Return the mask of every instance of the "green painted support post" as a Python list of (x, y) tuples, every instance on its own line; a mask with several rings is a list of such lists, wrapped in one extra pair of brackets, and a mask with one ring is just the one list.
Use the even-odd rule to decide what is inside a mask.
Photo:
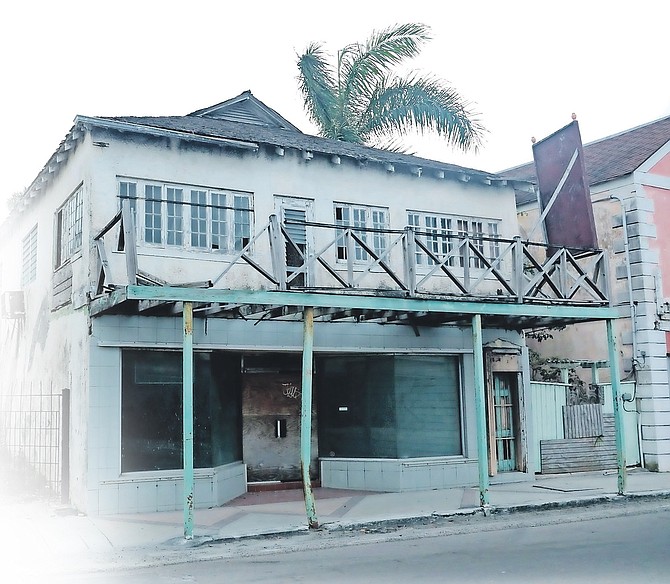
[(473, 348), (474, 356), (474, 374), (475, 404), (477, 423), (477, 437), (479, 476), (480, 506), (485, 507), (489, 505), (489, 484), (488, 461), (487, 420), (486, 414), (485, 399), (484, 365), (481, 320), (481, 315), (477, 314), (472, 317)]
[(626, 467), (625, 450), (624, 427), (623, 417), (621, 412), (622, 406), (620, 399), (620, 376), (618, 355), (616, 343), (616, 334), (614, 330), (614, 323), (613, 319), (606, 319), (609, 355), (611, 384), (613, 403), (615, 427), (615, 439), (617, 454), (617, 465), (618, 475), (617, 486), (619, 495), (625, 494), (626, 488)]
[(314, 311), (313, 307), (304, 307), (304, 316), (303, 352), (302, 367), (301, 406), (300, 441), (301, 466), (303, 485), (304, 499), (309, 528), (318, 528), (318, 519), (316, 513), (315, 502), (312, 490), (310, 475), (311, 449), (312, 405), (313, 359)]
[(183, 448), (184, 486), (184, 539), (193, 539), (194, 480), (193, 441), (193, 420), (194, 416), (193, 407), (193, 306), (191, 302), (184, 302), (183, 309), (183, 397)]

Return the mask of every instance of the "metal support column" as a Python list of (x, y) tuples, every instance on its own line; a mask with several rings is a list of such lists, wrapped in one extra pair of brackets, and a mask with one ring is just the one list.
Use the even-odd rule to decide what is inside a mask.
[(193, 408), (193, 303), (184, 301), (183, 307), (183, 433), (184, 501), (184, 539), (193, 539), (194, 480), (193, 441), (193, 419), (194, 415)]
[(487, 434), (487, 420), (485, 402), (485, 385), (481, 319), (481, 315), (477, 314), (472, 317), (473, 348), (474, 358), (474, 374), (475, 404), (477, 424), (477, 434), (480, 504), (483, 508), (489, 505), (488, 443)]
[(318, 521), (312, 489), (310, 475), (311, 449), (312, 405), (313, 359), (314, 313), (313, 307), (304, 307), (304, 316), (303, 353), (302, 365), (301, 408), (300, 440), (301, 466), (304, 497), (308, 526), (312, 528), (318, 528)]
[(622, 413), (622, 404), (620, 400), (620, 376), (618, 355), (616, 343), (616, 334), (614, 330), (614, 323), (613, 319), (606, 319), (609, 355), (611, 384), (613, 402), (615, 429), (615, 439), (617, 454), (617, 465), (618, 475), (617, 486), (619, 495), (624, 495), (626, 488), (626, 469), (625, 448), (624, 429)]

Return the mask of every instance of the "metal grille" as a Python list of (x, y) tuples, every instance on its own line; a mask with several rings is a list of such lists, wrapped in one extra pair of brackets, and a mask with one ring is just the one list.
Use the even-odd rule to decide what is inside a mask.
[(61, 495), (62, 481), (61, 447), (62, 427), (62, 390), (55, 391), (52, 387), (46, 388), (41, 384), (36, 388), (31, 386), (27, 393), (3, 396), (0, 411), (0, 447), (8, 453), (15, 463), (30, 467), (43, 480), (51, 495), (55, 497)]

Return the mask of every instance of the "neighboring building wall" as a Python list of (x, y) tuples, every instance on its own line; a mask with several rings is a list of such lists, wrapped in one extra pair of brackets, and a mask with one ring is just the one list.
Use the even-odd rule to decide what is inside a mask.
[(666, 146), (635, 173), (636, 181), (640, 183), (640, 190), (648, 204), (648, 219), (655, 229), (655, 238), (649, 239), (650, 259), (646, 274), (655, 281), (648, 283), (651, 289), (644, 299), (642, 306), (638, 306), (638, 319), (643, 319), (644, 327), (638, 338), (639, 351), (646, 351), (645, 363), (637, 377), (641, 397), (648, 398), (642, 402), (641, 426), (647, 466), (670, 472), (670, 385), (667, 356), (670, 351), (668, 309), (670, 270), (670, 147)]
[[(610, 251), (612, 296), (621, 316), (616, 324), (623, 379), (636, 379), (636, 398), (640, 418), (642, 445), (645, 466), (653, 470), (670, 471), (670, 389), (667, 364), (668, 344), (659, 312), (663, 299), (662, 279), (670, 274), (670, 181), (667, 174), (670, 166), (670, 154), (656, 157), (632, 175), (590, 187), (600, 248)], [(574, 325), (563, 331), (552, 331), (553, 338), (537, 343), (529, 339), (529, 346), (544, 356), (580, 360), (607, 360), (607, 346), (603, 341), (604, 325), (600, 323)], [(538, 212), (532, 207), (520, 210), (520, 223), (529, 230)], [(623, 235), (622, 202), (625, 209), (628, 232), (628, 263)], [(589, 370), (582, 370), (581, 377), (590, 383)], [(603, 371), (603, 381), (607, 380), (609, 371)], [(631, 313), (635, 315), (633, 333)]]

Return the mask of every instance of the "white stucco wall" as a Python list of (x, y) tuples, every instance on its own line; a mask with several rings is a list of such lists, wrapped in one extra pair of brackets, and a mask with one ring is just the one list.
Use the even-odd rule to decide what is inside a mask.
[[(86, 490), (88, 405), (88, 321), (86, 300), (90, 279), (88, 269), (89, 250), (86, 244), (71, 259), (73, 278), (72, 303), (53, 311), (52, 278), (54, 271), (55, 214), (73, 192), (81, 185), (84, 193), (84, 218), (90, 213), (90, 146), (85, 142), (79, 144), (66, 165), (60, 167), (58, 175), (31, 201), (29, 212), (15, 213), (8, 218), (4, 225), (6, 235), (0, 243), (0, 256), (2, 260), (2, 292), (21, 290), (22, 239), (37, 224), (37, 278), (23, 288), (26, 315), (18, 319), (0, 319), (0, 348), (2, 355), (1, 397), (8, 410), (26, 409), (19, 396), (40, 392), (61, 395), (64, 388), (70, 390), (69, 465), (70, 498), (75, 505), (83, 505)], [(89, 222), (84, 219), (84, 242), (88, 240)]]
[[(462, 181), (455, 178), (439, 179), (427, 172), (420, 177), (400, 172), (389, 173), (379, 164), (360, 165), (358, 161), (341, 158), (340, 164), (333, 164), (330, 157), (315, 154), (313, 160), (305, 161), (299, 152), (287, 149), (282, 157), (262, 147), (259, 152), (194, 146), (185, 147), (182, 142), (156, 140), (140, 143), (121, 140), (104, 134), (95, 138), (109, 146), (95, 148), (92, 157), (96, 205), (92, 219), (94, 231), (102, 229), (119, 209), (117, 177), (208, 188), (238, 190), (251, 193), (253, 197), (255, 226), (258, 231), (276, 211), (275, 196), (292, 197), (311, 201), (313, 212), (312, 221), (334, 224), (334, 202), (368, 205), (389, 208), (390, 229), (401, 230), (407, 225), (407, 209), (500, 221), (500, 237), (511, 238), (518, 234), (512, 188), (507, 186), (494, 186)], [(141, 269), (170, 282), (178, 283), (216, 278), (231, 258), (216, 251), (183, 250), (172, 247), (148, 245), (139, 241), (138, 262)], [(270, 283), (250, 267), (242, 263), (233, 269), (221, 287), (267, 287)], [(312, 251), (320, 250), (336, 236), (333, 229), (310, 228)], [(266, 267), (270, 266), (269, 239), (264, 235), (254, 245), (253, 258)], [(117, 283), (125, 283), (125, 267), (123, 253), (112, 252), (109, 259)], [(391, 255), (391, 266), (402, 275), (402, 248), (398, 245)], [(375, 288), (383, 281), (390, 282), (385, 276), (371, 276), (360, 286)], [(315, 284), (334, 283), (333, 278), (320, 269)], [(109, 251), (114, 247), (115, 230), (106, 238)], [(437, 277), (435, 285), (443, 288), (449, 285), (446, 278)], [(324, 257), (335, 264), (335, 249), (331, 248)], [(339, 268), (346, 272), (346, 263), (340, 263)], [(491, 282), (490, 290), (501, 286)], [(503, 270), (511, 271), (511, 261)], [(419, 275), (428, 270), (418, 267)]]

